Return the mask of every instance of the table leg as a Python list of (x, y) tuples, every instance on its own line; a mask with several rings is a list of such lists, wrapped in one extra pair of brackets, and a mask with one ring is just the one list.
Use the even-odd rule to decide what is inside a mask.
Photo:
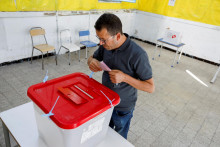
[(220, 70), (220, 65), (216, 72), (210, 83), (214, 83), (218, 74)]
[(163, 43), (161, 43), (160, 51), (158, 56), (160, 57), (161, 52), (163, 45)]
[(155, 58), (157, 48), (159, 44), (158, 43), (157, 41), (155, 49), (152, 60), (156, 59)]
[(87, 45), (86, 47), (86, 60), (87, 58)]
[(181, 50), (178, 61), (177, 62), (178, 65), (182, 54), (183, 49), (183, 45), (181, 48)]
[(172, 64), (171, 67), (174, 67), (174, 62), (175, 64), (176, 57), (178, 53), (178, 48), (177, 48), (175, 56)]
[(5, 124), (3, 123), (5, 122), (2, 122), (3, 126), (3, 129), (5, 141), (6, 147), (11, 147), (10, 140), (9, 131)]
[(68, 53), (68, 58), (69, 64), (70, 66), (70, 52), (71, 54), (70, 49)]

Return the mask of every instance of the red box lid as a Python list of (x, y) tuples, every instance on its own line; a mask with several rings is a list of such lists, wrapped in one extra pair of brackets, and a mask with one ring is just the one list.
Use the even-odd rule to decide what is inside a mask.
[(111, 90), (95, 80), (91, 78), (87, 75), (79, 72), (68, 75), (54, 79), (48, 81), (44, 83), (40, 83), (32, 86), (28, 88), (27, 94), (32, 101), (46, 114), (50, 112), (58, 96), (60, 97), (55, 106), (52, 112), (54, 115), (50, 117), (57, 126), (64, 129), (73, 129), (81, 125), (100, 114), (109, 109), (111, 105), (109, 101), (102, 93), (103, 92), (112, 102), (113, 106), (119, 104), (120, 100), (119, 95), (115, 92)]

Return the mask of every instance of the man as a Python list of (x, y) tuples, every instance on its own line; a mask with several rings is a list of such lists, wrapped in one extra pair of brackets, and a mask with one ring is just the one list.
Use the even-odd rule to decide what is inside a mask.
[(97, 37), (100, 41), (100, 46), (88, 60), (88, 64), (91, 71), (95, 72), (102, 71), (100, 67), (100, 61), (104, 61), (108, 67), (113, 70), (108, 72), (106, 71), (103, 72), (102, 80), (102, 84), (119, 94), (121, 100), (119, 104), (114, 108), (113, 112), (109, 126), (114, 129), (126, 139), (127, 137), (131, 119), (133, 115), (133, 112), (137, 98), (137, 89), (151, 93), (154, 91), (154, 84), (152, 76), (152, 72), (151, 67), (149, 63), (147, 53), (140, 47), (130, 39), (130, 37), (122, 32), (122, 24), (120, 20), (115, 14), (105, 13), (99, 17), (94, 26), (96, 30)]

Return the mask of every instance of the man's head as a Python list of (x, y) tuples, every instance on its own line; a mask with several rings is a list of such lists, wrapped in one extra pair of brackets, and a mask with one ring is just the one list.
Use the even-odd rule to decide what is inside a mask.
[(122, 29), (122, 24), (120, 20), (116, 15), (110, 13), (106, 13), (102, 15), (101, 15), (97, 21), (96, 20), (95, 26), (94, 26), (97, 31), (101, 31), (103, 28), (107, 29), (108, 33), (112, 36), (117, 34), (118, 33), (123, 34)]
[(116, 15), (110, 13), (106, 13), (102, 15), (101, 15), (96, 22), (94, 28), (95, 26), (97, 36), (100, 40), (100, 45), (101, 45), (108, 50), (110, 50), (118, 48), (120, 46), (122, 37), (123, 35), (122, 28), (122, 24), (120, 20)]

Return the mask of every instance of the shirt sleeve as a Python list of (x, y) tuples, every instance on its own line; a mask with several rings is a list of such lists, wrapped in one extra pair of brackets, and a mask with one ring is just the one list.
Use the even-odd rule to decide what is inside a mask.
[(149, 62), (147, 53), (145, 52), (143, 53), (137, 57), (135, 62), (134, 67), (136, 74), (139, 79), (143, 81), (148, 80), (152, 78), (152, 69)]
[(102, 61), (103, 59), (103, 49), (100, 45), (99, 48), (94, 52), (93, 57), (94, 58), (98, 60), (98, 61)]

